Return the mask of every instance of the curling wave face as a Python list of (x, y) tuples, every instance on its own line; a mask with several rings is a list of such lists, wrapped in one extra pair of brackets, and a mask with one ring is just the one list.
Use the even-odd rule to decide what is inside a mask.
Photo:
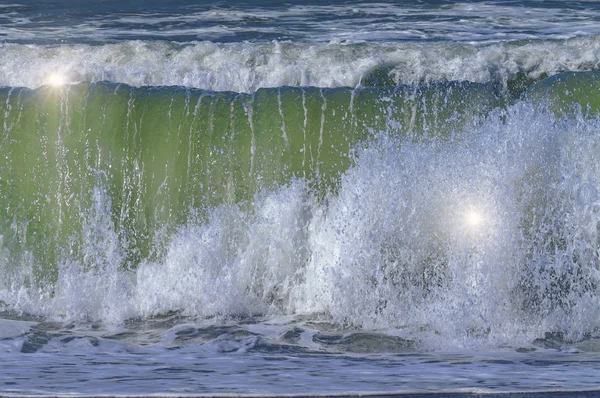
[(301, 316), (324, 318), (338, 326), (388, 330), (429, 347), (515, 344), (529, 342), (549, 331), (573, 340), (592, 334), (600, 326), (595, 315), (600, 304), (598, 243), (599, 195), (597, 73), (571, 73), (540, 81), (529, 89), (521, 101), (507, 106), (489, 86), (470, 83), (384, 89), (296, 89), (260, 90), (252, 95), (202, 92), (175, 88), (143, 89), (105, 84), (52, 88), (4, 90), (4, 134), (0, 147), (3, 156), (12, 160), (1, 166), (2, 236), (0, 299), (5, 308), (62, 320), (116, 322), (177, 312), (191, 317)]

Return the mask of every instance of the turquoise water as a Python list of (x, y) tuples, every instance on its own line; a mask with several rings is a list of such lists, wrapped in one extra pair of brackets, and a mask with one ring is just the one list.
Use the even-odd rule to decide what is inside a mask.
[(0, 4), (0, 131), (0, 395), (173, 394), (447, 394), (453, 396), (518, 393), (590, 396), (597, 394), (600, 327), (600, 166), (597, 159), (600, 123), (600, 9), (595, 2), (366, 2), (350, 3), (170, 2), (76, 4), (69, 1)]

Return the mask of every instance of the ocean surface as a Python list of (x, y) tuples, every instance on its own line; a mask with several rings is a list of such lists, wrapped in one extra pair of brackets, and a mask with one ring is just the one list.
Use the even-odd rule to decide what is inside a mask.
[(0, 3), (0, 395), (298, 395), (421, 394), (450, 397), (520, 393), (519, 397), (598, 397), (600, 385), (600, 2), (594, 1), (252, 1), (143, 1), (11, 0)]

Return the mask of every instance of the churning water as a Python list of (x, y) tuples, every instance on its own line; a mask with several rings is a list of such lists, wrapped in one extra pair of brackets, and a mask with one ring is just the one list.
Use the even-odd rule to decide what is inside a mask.
[(402, 2), (352, 3), (188, 2), (100, 3), (88, 7), (72, 1), (1, 4), (0, 141), (0, 394), (301, 394), (579, 391), (576, 396), (590, 395), (600, 381), (600, 9), (596, 2)]

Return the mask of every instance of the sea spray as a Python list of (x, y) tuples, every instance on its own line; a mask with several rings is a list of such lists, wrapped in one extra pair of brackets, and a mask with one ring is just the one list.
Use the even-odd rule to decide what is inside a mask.
[(344, 175), (339, 193), (323, 212), (313, 239), (312, 261), (306, 276), (327, 275), (313, 278), (310, 286), (318, 292), (300, 301), (313, 311), (326, 309), (338, 323), (366, 328), (420, 328), (442, 334), (440, 344), (471, 344), (479, 339), (500, 344), (520, 338), (530, 341), (548, 331), (564, 334), (571, 339), (578, 339), (598, 328), (596, 314), (598, 304), (597, 210), (595, 206), (597, 190), (594, 161), (598, 122), (574, 115), (560, 124), (546, 112), (538, 113), (528, 104), (519, 104), (501, 118), (490, 118), (479, 128), (450, 140), (434, 140), (410, 144), (386, 136), (358, 155), (357, 166)]
[[(410, 329), (409, 338), (420, 337), (416, 330), (430, 330), (463, 344), (480, 339), (501, 343), (504, 336), (522, 335), (525, 341), (550, 330), (576, 340), (597, 328), (592, 312), (597, 308), (596, 200), (597, 190), (593, 151), (597, 126), (593, 100), (587, 103), (585, 114), (563, 107), (564, 118), (526, 101), (504, 110), (499, 108), (477, 122), (465, 101), (447, 102), (453, 92), (481, 93), (481, 86), (427, 86), (422, 90), (390, 91), (390, 99), (368, 90), (278, 90), (245, 97), (186, 91), (142, 90), (122, 86), (81, 86), (52, 91), (7, 91), (5, 104), (3, 151), (14, 160), (3, 167), (3, 197), (9, 210), (27, 207), (40, 210), (33, 219), (13, 217), (3, 235), (3, 300), (10, 308), (65, 319), (121, 321), (138, 316), (146, 317), (177, 311), (192, 317), (321, 314), (346, 327)], [(229, 141), (193, 153), (194, 134), (211, 137), (215, 130), (229, 131)], [(563, 93), (570, 74), (541, 85), (552, 109), (558, 104), (552, 93)], [(324, 145), (323, 126), (366, 132)], [(59, 178), (28, 175), (28, 157), (38, 166), (47, 156), (46, 171), (54, 167)], [(20, 153), (18, 133), (38, 133), (39, 151), (32, 145)], [(34, 225), (49, 213), (56, 218), (47, 240)], [(194, 160), (203, 154), (222, 154), (220, 163), (205, 160), (195, 172)], [(238, 197), (233, 193), (255, 173), (254, 188)], [(263, 162), (276, 151), (282, 152), (283, 167)], [(249, 167), (233, 180), (227, 165), (244, 164)], [(153, 112), (154, 104), (167, 104), (167, 119)], [(147, 199), (152, 218), (139, 221)], [(163, 152), (156, 152), (156, 139), (164, 130)], [(44, 195), (31, 194), (29, 206), (25, 182)], [(60, 98), (55, 109), (46, 104), (52, 95)], [(39, 247), (56, 254), (41, 260)], [(271, 108), (279, 124), (264, 119)], [(528, 98), (541, 90), (536, 86), (527, 92)], [(206, 190), (207, 173), (215, 182)], [(143, 144), (144, 133), (149, 135), (150, 148)], [(300, 150), (290, 149), (300, 137)]]
[(4, 283), (1, 299), (12, 308), (61, 319), (121, 322), (132, 317), (147, 317), (176, 311), (191, 317), (235, 317), (288, 315), (323, 316), (342, 327), (389, 330), (427, 346), (526, 343), (552, 331), (575, 341), (597, 329), (599, 261), (597, 253), (598, 191), (599, 169), (594, 162), (598, 144), (598, 120), (575, 113), (558, 120), (550, 113), (523, 103), (493, 113), (483, 121), (449, 137), (425, 137), (417, 140), (390, 130), (381, 132), (357, 146), (351, 168), (342, 172), (338, 188), (320, 199), (303, 178), (294, 178), (278, 188), (260, 190), (250, 207), (237, 203), (224, 203), (208, 209), (207, 217), (186, 220), (169, 235), (162, 255), (144, 260), (138, 267), (129, 267), (113, 223), (114, 205), (100, 185), (93, 188), (93, 204), (84, 219), (84, 258), (59, 262), (57, 281), (30, 289)]
[(334, 2), (319, 0), (208, 2), (143, 0), (100, 2), (13, 0), (0, 8), (0, 395), (279, 395), (526, 394), (538, 397), (596, 395), (600, 384), (599, 265), (598, 255), (600, 84), (600, 1), (504, 1)]
[(0, 55), (6, 60), (0, 67), (0, 85), (35, 88), (50, 84), (57, 76), (66, 83), (95, 82), (105, 81), (138, 86), (181, 86), (217, 91), (254, 92), (259, 89), (292, 86), (312, 86), (324, 88), (410, 85), (436, 82), (465, 81), (495, 85), (498, 91), (515, 98), (531, 83), (561, 72), (597, 70), (600, 53), (600, 39), (596, 37), (577, 37), (564, 40), (530, 40), (496, 43), (468, 43), (428, 42), (424, 43), (394, 42), (369, 43), (332, 41), (328, 43), (309, 43), (280, 41), (266, 42), (217, 43), (202, 41), (182, 44), (165, 41), (125, 41), (114, 44), (92, 45), (85, 44), (45, 46), (39, 45), (3, 44), (0, 48)]
[(488, 86), (469, 83), (455, 83), (381, 89), (339, 89), (297, 88), (265, 89), (249, 95), (163, 87), (135, 87), (100, 83), (36, 89), (6, 89), (2, 99), (4, 110), (0, 115), (5, 131), (0, 144), (0, 152), (6, 161), (0, 165), (0, 200), (3, 215), (0, 221), (4, 247), (10, 251), (13, 267), (32, 262), (37, 266), (38, 279), (55, 280), (58, 263), (85, 258), (88, 244), (86, 228), (97, 190), (102, 191), (111, 204), (111, 220), (123, 258), (123, 268), (135, 268), (141, 261), (161, 258), (173, 232), (194, 217), (204, 218), (216, 205), (231, 204), (252, 207), (255, 196), (264, 190), (273, 190), (295, 178), (302, 178), (307, 186), (322, 198), (336, 189), (340, 174), (352, 164), (352, 150), (376, 132), (392, 126), (396, 133), (419, 136), (425, 131), (435, 135), (448, 135), (478, 121), (481, 113), (500, 105)]

